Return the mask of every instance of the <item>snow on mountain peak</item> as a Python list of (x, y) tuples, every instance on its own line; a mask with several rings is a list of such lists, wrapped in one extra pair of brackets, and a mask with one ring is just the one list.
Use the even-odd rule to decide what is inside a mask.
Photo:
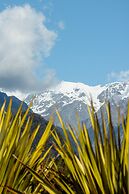
[(106, 87), (104, 86), (99, 85), (95, 86), (89, 86), (82, 83), (78, 83), (62, 81), (62, 82), (59, 83), (55, 88), (51, 88), (51, 92), (52, 91), (55, 93), (62, 93), (62, 94), (71, 98), (71, 100), (80, 100), (78, 101), (82, 100), (84, 103), (89, 104), (91, 99), (92, 98), (95, 105), (95, 106), (100, 107), (100, 104), (97, 98), (97, 97), (102, 91), (106, 89)]
[(73, 93), (78, 93), (85, 92), (87, 94), (92, 96), (92, 94), (96, 96), (100, 94), (105, 88), (106, 90), (106, 87), (104, 86), (99, 85), (95, 86), (89, 86), (82, 83), (77, 82), (79, 83), (70, 82), (62, 81), (55, 87), (50, 89), (52, 91), (58, 93), (62, 93), (66, 95)]
[(63, 109), (63, 107), (65, 107), (74, 103), (80, 102), (81, 103), (87, 105), (87, 104), (90, 105), (91, 99), (92, 97), (96, 111), (99, 107), (100, 109), (101, 104), (98, 98), (97, 98), (100, 93), (106, 89), (106, 87), (104, 86), (99, 85), (97, 86), (89, 86), (82, 83), (76, 83), (63, 81), (56, 85), (56, 86), (46, 90), (42, 92), (31, 95), (30, 95), (26, 98), (26, 102), (29, 103), (33, 98), (33, 106), (32, 108), (34, 112), (41, 114), (44, 116), (48, 115), (50, 114), (46, 113), (49, 108), (54, 107), (61, 109)]
[[(36, 113), (41, 114), (45, 119), (49, 119), (49, 116), (55, 114), (55, 111), (57, 108), (67, 123), (68, 122), (72, 121), (72, 123), (76, 122), (75, 116), (76, 112), (78, 112), (81, 119), (84, 120), (88, 118), (87, 105), (90, 105), (91, 101), (91, 97), (92, 98), (95, 110), (98, 111), (102, 105), (104, 105), (105, 101), (108, 100), (110, 101), (112, 106), (115, 111), (115, 106), (120, 104), (121, 108), (122, 106), (123, 113), (126, 108), (126, 105), (129, 98), (129, 82), (118, 82), (106, 84), (105, 86), (100, 85), (94, 86), (89, 86), (82, 83), (78, 83), (62, 81), (55, 86), (39, 92), (28, 94), (30, 95), (20, 93), (19, 91), (11, 92), (9, 92), (3, 91), (9, 95), (13, 95), (21, 99), (22, 101), (26, 97), (25, 101), (28, 105), (32, 100), (33, 102), (32, 110)], [(58, 125), (58, 122), (55, 115), (56, 124), (57, 123)]]

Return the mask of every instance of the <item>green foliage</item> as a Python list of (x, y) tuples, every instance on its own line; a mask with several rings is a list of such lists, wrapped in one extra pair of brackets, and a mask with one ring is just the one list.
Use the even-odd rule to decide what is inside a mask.
[[(45, 130), (34, 151), (31, 150), (34, 139), (39, 129), (39, 125), (30, 135), (30, 130), (32, 123), (32, 119), (28, 118), (26, 124), (25, 121), (30, 108), (21, 116), (22, 105), (19, 109), (17, 114), (13, 119), (11, 112), (11, 100), (6, 114), (4, 111), (5, 103), (0, 111), (0, 173), (1, 171), (0, 180), (0, 193), (42, 193), (59, 194), (63, 193), (70, 194), (117, 194), (129, 193), (129, 104), (128, 107), (127, 119), (122, 121), (122, 129), (123, 136), (120, 137), (120, 115), (118, 118), (118, 126), (117, 131), (114, 131), (111, 114), (110, 103), (106, 107), (108, 119), (108, 125), (107, 127), (103, 112), (101, 112), (101, 123), (99, 123), (97, 116), (92, 105), (88, 108), (94, 136), (94, 142), (91, 142), (89, 132), (85, 124), (80, 124), (78, 121), (78, 129), (76, 130), (69, 125), (66, 127), (62, 120), (59, 113), (57, 112), (58, 117), (62, 126), (62, 130), (64, 135), (64, 144), (55, 129), (53, 132), (51, 129), (53, 124), (52, 120), (50, 120)], [(51, 158), (50, 154), (51, 147), (44, 152), (44, 148), (46, 141), (52, 135), (54, 139), (53, 146), (57, 150), (58, 155)], [(75, 148), (72, 148), (74, 144)]]
[(119, 131), (115, 132), (113, 127), (110, 108), (110, 104), (107, 104), (108, 127), (106, 124), (105, 119), (102, 111), (102, 130), (101, 128), (96, 114), (93, 107), (91, 108), (88, 107), (89, 113), (94, 135), (94, 143), (92, 143), (87, 129), (85, 123), (81, 126), (78, 122), (78, 135), (75, 135), (75, 131), (68, 125), (68, 129), (76, 146), (77, 153), (75, 154), (69, 138), (68, 133), (64, 124), (58, 112), (57, 114), (62, 125), (62, 127), (65, 137), (65, 146), (62, 146), (55, 132), (53, 135), (58, 145), (55, 145), (56, 149), (64, 161), (69, 171), (69, 181), (67, 178), (67, 181), (58, 175), (59, 173), (57, 172), (55, 180), (64, 189), (67, 194), (75, 193), (84, 194), (82, 193), (108, 194), (125, 193), (129, 193), (129, 131), (129, 104), (128, 107), (127, 122), (123, 124), (123, 137), (120, 137), (120, 124), (118, 124), (118, 130)]
[[(38, 133), (39, 127), (39, 126), (34, 130), (32, 134), (30, 134), (32, 122), (32, 118), (29, 117), (27, 118), (28, 113), (30, 109), (29, 107), (23, 115), (22, 110), (22, 105), (20, 106), (18, 111), (14, 118), (11, 112), (12, 100), (11, 100), (9, 104), (7, 112), (4, 111), (5, 107), (5, 102), (3, 105), (0, 111), (0, 193), (7, 193), (12, 191), (12, 193), (21, 193), (19, 192), (31, 193), (35, 187), (34, 178), (33, 174), (28, 172), (26, 166), (30, 167), (33, 173), (33, 169), (36, 173), (40, 167), (41, 164), (45, 159), (49, 153), (51, 148), (49, 148), (47, 152), (43, 154), (42, 155), (44, 147), (44, 146), (50, 134), (51, 128), (53, 124), (52, 120), (50, 120), (46, 128), (46, 129), (37, 145), (35, 150), (33, 152), (32, 149), (32, 145), (37, 133)], [(46, 186), (44, 182), (44, 178), (42, 178), (42, 181), (46, 188)], [(36, 186), (38, 188), (39, 183), (37, 183)]]

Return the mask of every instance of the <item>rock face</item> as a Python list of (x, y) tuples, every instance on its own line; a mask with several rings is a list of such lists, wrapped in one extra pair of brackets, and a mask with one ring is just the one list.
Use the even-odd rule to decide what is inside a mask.
[[(0, 92), (0, 108), (2, 106), (5, 100), (6, 100), (6, 107), (7, 109), (10, 100), (12, 97), (12, 112), (14, 115), (17, 111), (21, 103), (21, 99), (20, 101), (17, 97), (13, 96), (9, 96), (5, 93), (4, 92)], [(28, 106), (24, 101), (23, 104), (22, 108), (23, 112), (28, 108)]]
[(77, 83), (65, 82), (63, 81), (55, 87), (52, 88), (39, 93), (31, 94), (29, 94), (25, 100), (25, 101), (28, 105), (33, 99), (33, 105), (32, 110), (36, 113), (40, 114), (41, 115), (46, 119), (48, 120), (50, 115), (53, 115), (55, 119), (55, 125), (60, 125), (55, 112), (57, 110), (59, 111), (63, 119), (66, 123), (69, 123), (76, 127), (77, 125), (76, 113), (78, 113), (79, 117), (81, 121), (85, 121), (89, 118), (87, 109), (87, 105), (90, 105), (91, 99), (92, 98), (96, 112), (97, 112), (99, 117), (100, 117), (100, 108), (104, 107), (105, 102), (108, 100), (111, 104), (112, 113), (114, 125), (118, 124), (117, 123), (117, 115), (116, 106), (120, 106), (121, 110), (121, 114), (125, 114), (127, 110), (127, 104), (129, 97), (129, 82), (117, 82), (109, 84), (107, 84), (103, 86), (100, 85), (96, 86), (89, 86), (81, 83)]

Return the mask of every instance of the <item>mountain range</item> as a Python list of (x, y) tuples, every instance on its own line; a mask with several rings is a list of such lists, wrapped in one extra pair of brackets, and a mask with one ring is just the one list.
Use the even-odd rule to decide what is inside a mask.
[[(54, 87), (45, 90), (41, 92), (31, 93), (26, 95), (21, 93), (15, 92), (6, 93), (0, 92), (0, 106), (6, 97), (7, 102), (11, 98), (6, 94), (13, 96), (13, 110), (17, 109), (17, 108), (21, 102), (21, 100), (25, 100), (24, 109), (26, 109), (28, 104), (33, 100), (33, 104), (32, 108), (33, 112), (39, 114), (48, 121), (51, 115), (53, 115), (55, 121), (54, 125), (60, 126), (60, 124), (57, 117), (56, 110), (58, 110), (62, 117), (64, 122), (70, 124), (75, 127), (77, 127), (77, 120), (76, 115), (78, 114), (81, 121), (85, 121), (89, 124), (89, 116), (87, 106), (91, 104), (91, 98), (93, 101), (94, 106), (99, 118), (101, 115), (100, 110), (103, 109), (106, 115), (105, 105), (106, 101), (110, 102), (111, 106), (113, 121), (114, 125), (117, 125), (118, 118), (117, 108), (120, 106), (121, 114), (125, 115), (127, 111), (127, 104), (129, 97), (129, 82), (120, 82), (110, 83), (105, 85), (89, 86), (82, 83), (78, 83), (68, 82), (62, 81)], [(20, 100), (18, 98), (15, 97), (19, 97)]]
[(118, 117), (117, 119), (118, 115), (117, 108), (120, 107), (121, 112), (124, 116), (127, 110), (127, 104), (129, 97), (129, 82), (120, 82), (110, 83), (105, 85), (89, 86), (82, 83), (78, 83), (66, 82), (62, 81), (57, 85), (56, 86), (49, 89), (47, 89), (42, 92), (35, 93), (27, 95), (25, 101), (28, 105), (32, 100), (33, 102), (32, 110), (36, 113), (41, 115), (47, 120), (49, 120), (50, 115), (54, 115), (53, 116), (55, 120), (55, 125), (60, 126), (56, 113), (57, 109), (60, 113), (62, 117), (64, 122), (73, 125), (75, 128), (77, 125), (77, 120), (76, 116), (78, 112), (78, 114), (81, 121), (87, 121), (89, 120), (89, 116), (87, 108), (88, 107), (86, 106), (91, 104), (91, 99), (93, 100), (94, 108), (98, 115), (99, 118), (100, 116), (100, 109), (104, 109), (105, 114), (106, 116), (105, 104), (108, 100), (110, 102), (111, 106), (113, 121), (114, 125), (117, 125)]

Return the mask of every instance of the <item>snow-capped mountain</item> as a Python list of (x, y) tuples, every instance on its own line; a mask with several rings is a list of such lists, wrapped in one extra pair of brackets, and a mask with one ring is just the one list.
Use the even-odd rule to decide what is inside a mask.
[(33, 94), (29, 94), (25, 100), (25, 101), (28, 105), (31, 101), (33, 101), (33, 105), (32, 110), (37, 113), (41, 115), (46, 119), (49, 119), (50, 115), (53, 115), (55, 119), (55, 124), (59, 126), (59, 123), (56, 115), (55, 110), (59, 111), (64, 121), (71, 124), (75, 126), (77, 125), (76, 120), (76, 114), (77, 112), (80, 118), (82, 122), (88, 119), (87, 105), (90, 105), (91, 99), (92, 98), (94, 105), (95, 108), (99, 115), (100, 110), (100, 106), (101, 107), (104, 105), (106, 100), (109, 100), (111, 103), (113, 114), (114, 119), (114, 123), (118, 121), (117, 120), (116, 105), (119, 105), (121, 108), (121, 112), (124, 113), (126, 112), (128, 97), (129, 99), (129, 82), (117, 82), (105, 85), (106, 86), (97, 85), (99, 86), (90, 86), (80, 83), (78, 83), (66, 82), (63, 81), (60, 83), (55, 87), (49, 89), (42, 92)]

